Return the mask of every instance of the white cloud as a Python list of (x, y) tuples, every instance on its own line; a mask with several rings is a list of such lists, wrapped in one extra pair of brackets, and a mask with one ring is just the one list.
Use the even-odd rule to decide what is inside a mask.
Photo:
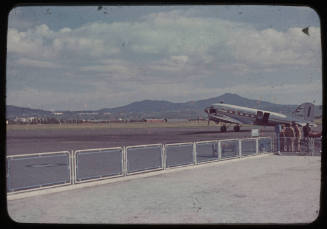
[(236, 85), (232, 87), (228, 88), (228, 92), (237, 93), (246, 97), (256, 99), (261, 99), (272, 102), (280, 104), (299, 104), (305, 102), (311, 102), (314, 100), (319, 103), (323, 102), (322, 101), (322, 86), (321, 81), (316, 81), (309, 83), (296, 83), (296, 82), (279, 85), (260, 85), (250, 84)]
[(123, 48), (130, 52), (134, 52), (140, 55), (145, 54), (153, 54), (173, 56), (196, 56), (205, 58), (213, 53), (217, 57), (227, 56), (241, 65), (268, 67), (280, 65), (287, 66), (302, 66), (314, 64), (320, 61), (320, 29), (310, 26), (310, 36), (305, 35), (300, 28), (290, 28), (287, 32), (282, 32), (272, 29), (258, 30), (246, 24), (231, 22), (219, 19), (184, 16), (178, 11), (153, 14), (143, 18), (143, 20), (134, 22), (122, 22), (106, 23), (94, 22), (75, 29), (63, 28), (58, 31), (52, 31), (44, 24), (23, 32), (13, 29), (9, 29), (8, 36), (8, 51), (22, 55), (33, 55), (33, 57), (50, 57), (54, 55), (58, 58), (63, 55), (74, 56), (78, 58), (106, 58), (121, 53)]
[(36, 108), (48, 110), (53, 110), (54, 108), (71, 110), (73, 103), (75, 108), (82, 109), (84, 105), (87, 100), (84, 96), (77, 93), (73, 91), (69, 91), (62, 93), (58, 93), (54, 91), (38, 89), (28, 87), (18, 90), (8, 90), (7, 95), (10, 100), (7, 100), (7, 104), (11, 104), (19, 106), (26, 107)]
[[(105, 61), (100, 61), (98, 64), (88, 65), (80, 67), (81, 72), (85, 74), (89, 74), (96, 80), (97, 80), (99, 76), (102, 80), (112, 80), (125, 82), (128, 80), (132, 80), (136, 78), (139, 74), (140, 72), (138, 68), (133, 64), (125, 61), (119, 60), (108, 60), (108, 59)], [(141, 74), (139, 78), (143, 77), (142, 76)]]
[(14, 29), (9, 29), (8, 32), (8, 39), (7, 46), (8, 52), (17, 53), (15, 54), (24, 55), (31, 55), (36, 52), (34, 51), (36, 50), (40, 50), (44, 49), (42, 42), (43, 41), (39, 39), (33, 40), (29, 37), (28, 36), (26, 32), (19, 32), (18, 30)]
[(149, 68), (155, 71), (176, 72), (179, 72), (185, 70), (185, 68), (189, 67), (187, 62), (188, 62), (189, 59), (188, 56), (171, 56), (171, 57), (167, 59), (163, 59), (159, 61), (154, 61), (150, 64)]
[(61, 65), (54, 63), (46, 61), (35, 60), (26, 58), (19, 58), (16, 63), (17, 64), (31, 67), (40, 68), (59, 68)]
[(312, 27), (310, 37), (306, 35), (302, 32), (302, 28), (291, 28), (285, 32), (280, 32), (273, 29), (266, 29), (261, 31), (253, 30), (241, 30), (237, 32), (238, 36), (229, 40), (227, 44), (231, 49), (236, 61), (252, 66), (257, 66), (261, 68), (270, 67), (274, 67), (279, 68), (284, 66), (288, 66), (292, 67), (296, 66), (300, 67), (313, 65), (316, 66), (321, 62), (319, 29)]
[(72, 31), (70, 28), (66, 27), (63, 28), (58, 31), (61, 33), (68, 33)]
[[(284, 96), (289, 101), (296, 101), (301, 93), (308, 96), (322, 89), (317, 85), (303, 85), (287, 84), (283, 87), (260, 86), (257, 81), (252, 81), (245, 85), (237, 82), (231, 82), (230, 75), (247, 76), (256, 73), (278, 72), (281, 68), (294, 69), (310, 67), (320, 77), (319, 73), (321, 68), (320, 37), (320, 28), (310, 27), (310, 36), (305, 35), (300, 28), (292, 27), (285, 31), (278, 31), (272, 28), (259, 30), (248, 24), (206, 17), (197, 17), (176, 10), (168, 12), (154, 13), (143, 17), (139, 20), (131, 22), (92, 22), (76, 28), (65, 27), (54, 31), (44, 24), (24, 30), (9, 27), (8, 34), (8, 55), (12, 61), (21, 66), (13, 66), (28, 75), (36, 75), (33, 71), (27, 72), (24, 67), (45, 68), (56, 69), (57, 75), (66, 76), (65, 80), (70, 79), (79, 80), (79, 86), (85, 86), (85, 94), (67, 93), (56, 93), (54, 88), (51, 92), (36, 84), (34, 88), (26, 89), (15, 94), (9, 89), (8, 99), (18, 105), (31, 100), (37, 104), (46, 103), (55, 106), (66, 103), (65, 98), (76, 105), (88, 103), (98, 104), (103, 100), (114, 105), (147, 98), (177, 100), (184, 101), (188, 98), (205, 98), (218, 95), (226, 92), (233, 92), (251, 96), (258, 96), (264, 94)], [(211, 81), (218, 85), (213, 88), (208, 88), (203, 81), (211, 77), (216, 79)], [(8, 77), (9, 85), (15, 85), (14, 78)], [(88, 88), (91, 84), (95, 88), (90, 95)], [(226, 82), (231, 86), (227, 88), (221, 85)], [(277, 80), (283, 77), (287, 83), (286, 76), (281, 76)], [(7, 69), (10, 74), (13, 69)]]

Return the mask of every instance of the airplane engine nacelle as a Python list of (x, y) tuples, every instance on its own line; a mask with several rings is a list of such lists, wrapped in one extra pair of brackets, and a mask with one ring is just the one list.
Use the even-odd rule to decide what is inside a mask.
[(259, 111), (257, 113), (256, 119), (259, 120), (263, 120), (263, 112)]
[(268, 121), (270, 113), (266, 113), (268, 112), (263, 113), (262, 111), (257, 111), (256, 119), (256, 123), (264, 124), (268, 123)]

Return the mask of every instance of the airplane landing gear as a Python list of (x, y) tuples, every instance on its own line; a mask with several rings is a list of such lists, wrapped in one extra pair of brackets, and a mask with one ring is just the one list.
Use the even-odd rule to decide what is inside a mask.
[(238, 125), (234, 126), (234, 130), (235, 132), (239, 132), (240, 131), (240, 127), (241, 126)]
[(226, 132), (227, 130), (227, 128), (224, 124), (222, 127), (221, 125), (220, 131), (222, 132)]

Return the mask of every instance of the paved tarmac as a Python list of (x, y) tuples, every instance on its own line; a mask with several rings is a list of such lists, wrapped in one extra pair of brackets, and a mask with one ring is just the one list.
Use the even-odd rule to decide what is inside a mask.
[[(11, 192), (52, 185), (64, 184), (70, 183), (71, 179), (70, 158), (68, 151), (67, 153), (46, 154), (42, 155), (8, 157), (7, 162), (7, 190)], [(166, 145), (163, 150), (161, 145), (152, 145), (145, 147), (126, 147), (126, 167), (128, 174), (152, 169), (159, 169), (165, 167), (173, 167), (182, 165), (193, 164), (194, 158), (194, 147), (193, 143), (181, 144)], [(77, 182), (103, 177), (123, 175), (123, 153), (120, 147), (115, 149), (101, 151), (97, 150), (80, 151), (76, 153), (76, 178)], [(203, 162), (218, 159), (218, 146), (217, 142), (202, 142), (195, 145), (196, 153), (196, 161)], [(239, 141), (231, 140), (233, 141), (225, 141), (221, 143), (221, 158), (239, 157)], [(244, 156), (256, 153), (256, 141), (252, 139), (242, 141), (241, 145), (242, 151), (242, 155)], [(258, 139), (260, 153), (271, 148), (271, 140), (266, 138)], [(162, 151), (166, 152), (163, 158)]]
[(231, 128), (225, 133), (221, 133), (218, 126), (180, 127), (158, 128), (159, 127), (145, 128), (84, 128), (80, 128), (71, 129), (67, 128), (60, 128), (46, 129), (42, 128), (10, 129), (7, 130), (6, 148), (6, 155), (12, 155), (50, 152), (102, 148), (128, 146), (150, 144), (161, 144), (187, 142), (206, 140), (212, 140), (234, 138), (240, 138), (251, 137), (251, 129), (256, 128), (260, 128), (260, 136), (274, 136), (274, 127), (242, 127), (241, 132), (234, 132)]
[(198, 223), (202, 224), (213, 223), (309, 223), (315, 220), (319, 213), (320, 177), (321, 158), (313, 156), (281, 156), (267, 155), (209, 163), (202, 165), (166, 170), (170, 171), (151, 176), (140, 178), (135, 174), (135, 179), (115, 182), (96, 186), (12, 200), (8, 200), (8, 213), (13, 220), (18, 222), (39, 223), (112, 223), (127, 224), (134, 223), (167, 224), (176, 223), (189, 224)]

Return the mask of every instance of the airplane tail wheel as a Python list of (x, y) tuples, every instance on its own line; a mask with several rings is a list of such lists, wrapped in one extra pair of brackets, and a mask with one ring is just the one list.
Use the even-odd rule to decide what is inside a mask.
[(226, 126), (221, 126), (221, 132), (226, 132), (227, 130)]

